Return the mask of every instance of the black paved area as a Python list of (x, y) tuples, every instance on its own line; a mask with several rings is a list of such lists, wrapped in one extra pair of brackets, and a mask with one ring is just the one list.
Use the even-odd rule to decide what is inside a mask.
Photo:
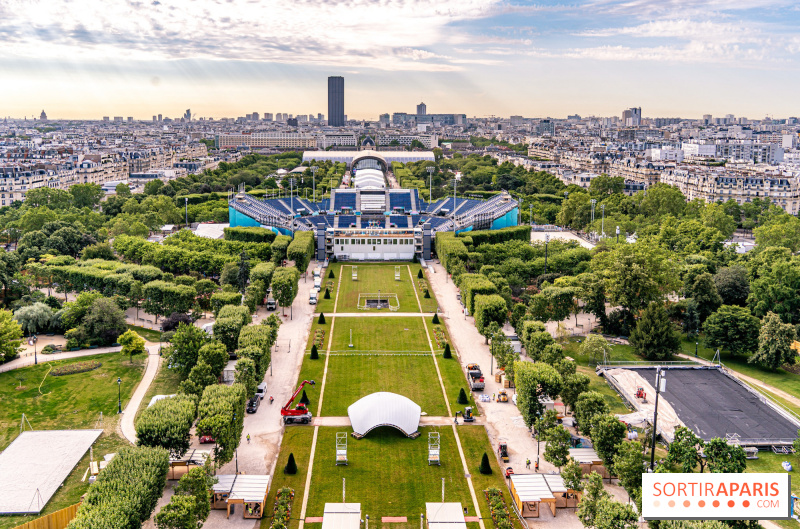
[[(666, 374), (666, 391), (662, 394), (674, 409), (680, 420), (700, 437), (707, 441), (716, 437), (724, 438), (728, 434), (738, 434), (741, 439), (793, 439), (797, 437), (798, 427), (741, 385), (740, 383), (716, 369), (667, 369)], [(655, 388), (656, 369), (630, 369), (637, 372)]]

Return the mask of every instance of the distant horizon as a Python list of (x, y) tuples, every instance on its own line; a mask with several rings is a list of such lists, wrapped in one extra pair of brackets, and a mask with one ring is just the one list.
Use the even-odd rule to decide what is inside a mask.
[(423, 100), (431, 113), (461, 113), (471, 116), (566, 116), (572, 113), (619, 116), (624, 108), (640, 106), (649, 117), (666, 117), (734, 114), (760, 120), (767, 116), (790, 116), (800, 114), (795, 87), (800, 86), (800, 8), (794, 0), (591, 0), (534, 2), (527, 0), (470, 0), (444, 4), (430, 0), (333, 0), (325, 2), (264, 0), (259, 2), (196, 0), (190, 10), (158, 0), (140, 3), (99, 3), (95, 0), (35, 0), (25, 3), (0, 0), (0, 43), (5, 44), (0, 66), (5, 78), (2, 114), (19, 116), (38, 115), (44, 107), (55, 119), (97, 119), (105, 115), (148, 116), (157, 113), (179, 115), (188, 107), (202, 116), (238, 116), (255, 111), (305, 113), (312, 108), (327, 115), (327, 76), (340, 75), (345, 78), (345, 113), (353, 119), (374, 119), (383, 112), (412, 111)]

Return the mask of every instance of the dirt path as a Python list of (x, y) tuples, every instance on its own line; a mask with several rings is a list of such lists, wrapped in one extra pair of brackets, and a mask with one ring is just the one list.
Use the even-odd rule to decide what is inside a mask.
[(143, 400), (159, 369), (163, 359), (158, 353), (158, 345), (147, 342), (146, 347), (148, 354), (146, 367), (142, 378), (136, 388), (123, 412), (119, 427), (121, 433), (130, 443), (135, 444), (137, 440), (134, 422), (137, 412)]

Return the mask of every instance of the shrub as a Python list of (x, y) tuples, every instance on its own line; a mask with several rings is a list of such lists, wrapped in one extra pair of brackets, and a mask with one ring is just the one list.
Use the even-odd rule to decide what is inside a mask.
[(459, 394), (457, 401), (458, 404), (468, 404), (469, 402), (468, 398), (464, 389), (465, 388), (461, 388)]
[(326, 288), (325, 291), (324, 295), (324, 299), (331, 299), (330, 292), (328, 288)]
[(284, 473), (287, 474), (293, 475), (297, 473), (297, 467), (293, 453), (290, 453), (288, 459), (286, 466), (284, 468)]
[(434, 314), (432, 321), (433, 324), (439, 324), (440, 322), (438, 317), (438, 313), (436, 314)]
[(318, 351), (316, 344), (312, 344), (311, 352), (310, 354), (310, 358), (315, 360), (319, 358)]
[(318, 319), (318, 323), (320, 324), (324, 324), (326, 323), (324, 313), (320, 313), (320, 315)]
[(83, 362), (78, 362), (54, 368), (50, 373), (51, 376), (62, 376), (81, 373), (91, 371), (97, 369), (102, 366), (102, 363), (98, 361), (87, 361)]
[(310, 403), (310, 401), (305, 390), (304, 389), (302, 395), (300, 399), (300, 403), (302, 403), (306, 405), (307, 407)]
[(245, 408), (246, 396), (246, 388), (240, 384), (233, 384), (232, 386), (220, 385), (212, 385), (205, 388), (198, 407), (198, 419), (196, 428), (198, 435), (210, 435), (215, 439), (217, 444), (214, 450), (216, 463), (221, 466), (231, 460), (241, 438)]
[(446, 343), (445, 346), (443, 354), (443, 358), (450, 359), (448, 358), (452, 358), (451, 350), (450, 347), (449, 343)]
[(424, 299), (429, 299), (431, 298), (430, 293), (428, 289), (427, 288), (424, 292)]
[(332, 269), (329, 271), (328, 278), (332, 279), (335, 278), (335, 275)]
[(184, 323), (188, 325), (193, 325), (193, 318), (188, 314), (173, 312), (169, 317), (165, 318), (162, 322), (161, 328), (162, 332), (168, 332), (177, 329), (180, 323)]
[(418, 278), (422, 279), (423, 277), (424, 279), (424, 275), (421, 269), (418, 271), (417, 278)]
[(182, 457), (190, 447), (190, 431), (196, 415), (196, 401), (194, 397), (187, 395), (180, 394), (173, 397), (162, 399), (145, 409), (141, 414), (136, 423), (137, 446), (161, 447), (169, 450), (171, 455), (175, 457)]
[(487, 453), (484, 451), (481, 461), (479, 470), (481, 474), (488, 475), (492, 474), (492, 470)]

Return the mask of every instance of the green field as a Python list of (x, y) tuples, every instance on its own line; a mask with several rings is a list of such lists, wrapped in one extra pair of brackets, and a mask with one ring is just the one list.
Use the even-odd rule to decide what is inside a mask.
[[(337, 317), (334, 332), (331, 352), (395, 352), (430, 353), (430, 347), (428, 343), (423, 323), (420, 317)], [(351, 328), (352, 332), (353, 348), (349, 348)]]
[(318, 331), (322, 331), (320, 333), (321, 338), (317, 342), (317, 351), (321, 354), (327, 351), (327, 347), (330, 337), (331, 321), (332, 317), (326, 314), (326, 324), (318, 324), (318, 315), (313, 321), (310, 332), (308, 341), (306, 343), (306, 353), (310, 354), (311, 349)]
[[(318, 314), (320, 312), (333, 314), (337, 288), (339, 284), (339, 276), (342, 265), (339, 263), (332, 263), (324, 272), (321, 283), (322, 287), (320, 292), (315, 310)], [(330, 299), (324, 299), (325, 290), (328, 286), (330, 281), (331, 286), (330, 290)], [(335, 278), (329, 278), (328, 276), (331, 269), (334, 273)]]
[(147, 341), (153, 343), (160, 343), (161, 339), (161, 333), (160, 331), (132, 325), (127, 325), (128, 329), (135, 331), (138, 334)]
[[(298, 525), (305, 485), (306, 476), (310, 459), (310, 453), (314, 428), (299, 426), (297, 427), (287, 427), (282, 440), (281, 449), (272, 480), (266, 505), (264, 518), (262, 518), (260, 528), (267, 529), (271, 526), (273, 508), (277, 491), (284, 487), (289, 487), (295, 491), (295, 495), (292, 508), (291, 519), (287, 529), (296, 529)], [(288, 475), (283, 472), (290, 453), (294, 455), (298, 471), (295, 475)]]
[(383, 391), (404, 395), (419, 405), (424, 413), (434, 416), (446, 416), (447, 412), (432, 356), (401, 356), (381, 354), (375, 355), (332, 356), (329, 361), (322, 415), (331, 416), (346, 416), (348, 407), (359, 399), (372, 393)]
[(137, 411), (137, 419), (140, 412), (147, 407), (153, 396), (160, 395), (168, 395), (177, 394), (181, 380), (181, 377), (178, 369), (170, 369), (167, 367), (168, 363), (165, 359), (160, 366), (157, 374), (147, 391)]
[[(51, 362), (42, 361), (39, 365), (23, 368), (0, 374), (0, 425), (0, 449), (4, 449), (18, 435), (21, 417), (23, 413), (35, 430), (93, 428), (102, 411), (104, 417), (104, 426), (112, 427), (116, 423), (118, 407), (118, 392), (121, 388), (123, 409), (143, 374), (145, 355), (134, 356), (132, 365), (128, 356), (120, 353), (108, 353), (99, 355)], [(95, 360), (103, 363), (100, 368), (87, 372), (55, 377), (47, 374), (50, 368)], [(20, 377), (24, 388), (19, 391)], [(117, 382), (118, 376), (122, 381), (119, 389)]]
[[(339, 431), (351, 432), (350, 428), (319, 428), (307, 515), (313, 517), (322, 516), (325, 502), (342, 502), (342, 478), (346, 479), (346, 502), (361, 503), (362, 512), (377, 523), (384, 516), (407, 516), (411, 524), (418, 523), (420, 514), (425, 512), (425, 503), (441, 501), (442, 478), (445, 478), (445, 501), (462, 502), (474, 513), (466, 480), (451, 427), (420, 428), (421, 436), (416, 439), (409, 439), (396, 429), (385, 427), (377, 428), (360, 441), (348, 436), (348, 465), (335, 466), (335, 434)], [(427, 461), (427, 440), (429, 431), (440, 431), (442, 464), (428, 466)]]
[[(384, 294), (396, 294), (399, 302), (399, 312), (420, 312), (414, 291), (417, 279), (415, 274), (412, 282), (407, 263), (399, 265), (391, 264), (373, 264), (341, 265), (339, 273), (342, 274), (338, 305), (336, 309), (337, 313), (352, 313), (359, 312), (358, 305), (359, 293)], [(358, 266), (358, 281), (352, 281), (352, 266)], [(400, 281), (395, 280), (395, 266), (400, 266)], [(378, 312), (377, 308), (365, 312)], [(388, 312), (388, 308), (380, 310)]]
[(610, 413), (615, 414), (626, 414), (630, 412), (629, 408), (625, 404), (621, 396), (606, 382), (605, 378), (599, 376), (595, 374), (594, 369), (581, 366), (579, 366), (576, 371), (590, 376), (590, 385), (589, 390), (601, 393), (609, 407)]
[[(0, 529), (9, 529), (77, 503), (81, 501), (81, 496), (86, 493), (89, 487), (88, 477), (85, 482), (81, 481), (89, 465), (90, 455), (88, 451), (78, 464), (70, 473), (64, 483), (53, 496), (39, 515), (25, 516), (0, 516)], [(105, 454), (118, 452), (122, 448), (131, 444), (126, 440), (113, 433), (105, 432), (100, 436), (93, 446), (95, 460), (101, 460)]]

